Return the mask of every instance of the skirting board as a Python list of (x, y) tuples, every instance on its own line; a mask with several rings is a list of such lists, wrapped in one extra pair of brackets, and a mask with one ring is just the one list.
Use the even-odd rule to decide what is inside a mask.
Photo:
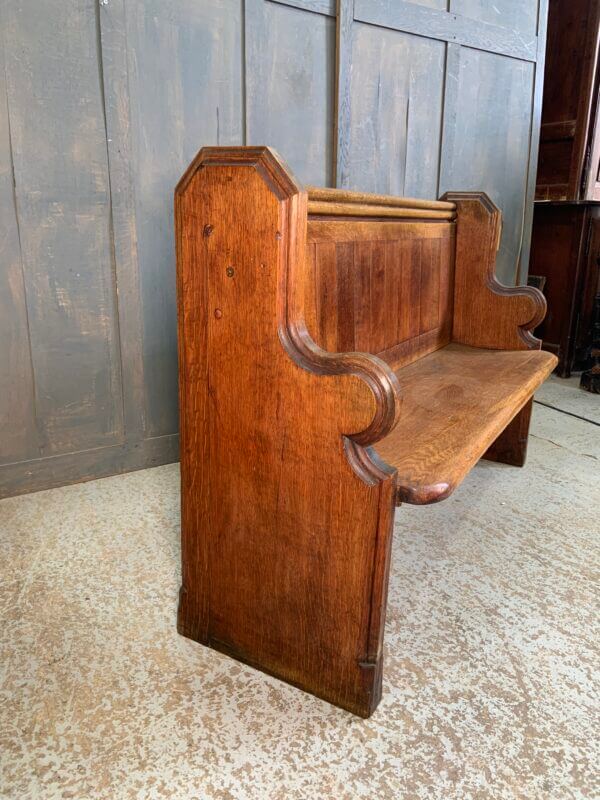
[(179, 434), (172, 434), (163, 436), (150, 438), (133, 443), (106, 446), (83, 451), (13, 463), (0, 466), (0, 499), (11, 496), (38, 491), (68, 484), (81, 482), (179, 461)]

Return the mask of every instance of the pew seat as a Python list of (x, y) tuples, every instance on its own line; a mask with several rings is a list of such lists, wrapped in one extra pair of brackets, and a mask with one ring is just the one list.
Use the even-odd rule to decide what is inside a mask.
[(554, 369), (556, 362), (553, 355), (541, 350), (503, 351), (477, 348), (452, 343), (406, 366), (402, 365), (394, 370), (400, 386), (402, 402), (400, 419), (392, 431), (374, 446), (380, 458), (396, 470), (396, 504), (403, 502), (422, 504), (436, 502), (445, 498), (454, 490), (507, 426), (528, 402), (535, 391)]

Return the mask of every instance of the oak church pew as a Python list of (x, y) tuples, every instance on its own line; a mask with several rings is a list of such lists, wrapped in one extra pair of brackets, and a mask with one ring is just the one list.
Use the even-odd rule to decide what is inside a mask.
[(178, 631), (360, 715), (370, 716), (381, 697), (383, 636), (394, 508), (402, 503), (428, 504), (447, 498), (481, 457), (518, 465), (524, 462), (533, 393), (557, 364), (530, 332), (544, 318), (545, 301), (536, 288), (506, 288), (495, 281), (494, 268), (501, 214), (484, 193), (450, 193), (438, 202), (302, 187), (276, 153), (265, 147), (203, 148), (176, 189), (176, 232), (178, 273), (183, 575), (178, 618)]

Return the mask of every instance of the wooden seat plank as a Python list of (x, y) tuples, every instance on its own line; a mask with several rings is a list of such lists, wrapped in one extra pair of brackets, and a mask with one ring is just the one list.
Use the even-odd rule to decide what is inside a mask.
[(451, 344), (395, 371), (402, 391), (402, 409), (399, 422), (389, 435), (375, 445), (376, 452), (387, 463), (397, 469), (396, 501), (418, 504), (432, 503), (444, 499), (458, 486), (470, 470), (553, 370), (556, 360), (551, 354), (540, 350), (503, 351), (476, 348), (458, 344)]

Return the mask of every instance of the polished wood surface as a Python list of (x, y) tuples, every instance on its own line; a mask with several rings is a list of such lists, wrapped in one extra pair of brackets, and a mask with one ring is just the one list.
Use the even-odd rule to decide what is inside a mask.
[(309, 201), (308, 208), (309, 215), (314, 216), (359, 217), (375, 217), (431, 219), (450, 220), (454, 219), (455, 215), (453, 211), (400, 207), (371, 204), (345, 203), (314, 201)]
[(366, 447), (394, 426), (398, 409), (396, 377), (387, 365), (366, 354), (334, 356), (318, 349), (297, 321), (294, 297), (285, 289), (303, 281), (306, 229), (306, 197), (270, 151), (258, 148), (223, 150), (204, 149), (179, 184), (176, 197), (179, 295), (183, 577), (178, 624), (182, 634), (224, 651), (359, 714), (368, 715), (376, 707), (381, 691), (381, 650), (394, 491), (393, 472), (373, 462)]
[(308, 215), (314, 216), (405, 218), (451, 220), (455, 219), (455, 203), (444, 201), (434, 201), (411, 198), (399, 198), (386, 195), (374, 194), (337, 189), (308, 187)]
[(485, 195), (453, 195), (443, 202), (456, 205), (457, 220), (365, 220), (352, 216), (318, 219), (308, 215), (309, 197), (273, 151), (260, 147), (202, 149), (177, 187), (175, 208), (178, 275), (183, 574), (177, 627), (182, 634), (227, 653), (364, 717), (372, 713), (381, 696), (383, 636), (394, 502), (435, 502), (451, 491), (488, 447), (501, 444), (504, 430), (556, 362), (528, 332), (544, 308), (535, 290), (502, 288), (493, 280), (493, 258), (498, 233), (499, 215)]
[(319, 345), (330, 351), (362, 350), (376, 354), (388, 362), (410, 362), (448, 343), (451, 335), (452, 321), (455, 225), (450, 223), (432, 225), (427, 223), (346, 223), (328, 224), (309, 220), (308, 229), (307, 278), (309, 285), (305, 314), (308, 330)]
[(308, 195), (309, 211), (312, 202), (324, 202), (366, 205), (377, 205), (397, 208), (424, 209), (455, 213), (457, 207), (452, 202), (437, 200), (430, 200), (418, 198), (396, 197), (395, 196), (361, 192), (335, 188), (326, 188), (307, 186), (306, 190)]
[(510, 287), (500, 284), (495, 277), (495, 261), (501, 230), (501, 214), (485, 193), (465, 192), (461, 193), (447, 193), (445, 197), (456, 202), (458, 214), (454, 295), (454, 317), (452, 337), (454, 341), (474, 346), (495, 349), (522, 349), (539, 348), (541, 343), (531, 332), (543, 319), (546, 311), (546, 303), (543, 295), (535, 288), (526, 286)]
[(378, 455), (397, 470), (396, 483), (396, 502), (423, 504), (440, 501), (452, 493), (479, 459), (483, 456), (554, 368), (556, 361), (551, 354), (538, 350), (516, 351), (498, 351), (469, 347), (454, 343), (396, 371), (402, 395), (402, 412), (398, 423), (388, 436), (374, 446)]

